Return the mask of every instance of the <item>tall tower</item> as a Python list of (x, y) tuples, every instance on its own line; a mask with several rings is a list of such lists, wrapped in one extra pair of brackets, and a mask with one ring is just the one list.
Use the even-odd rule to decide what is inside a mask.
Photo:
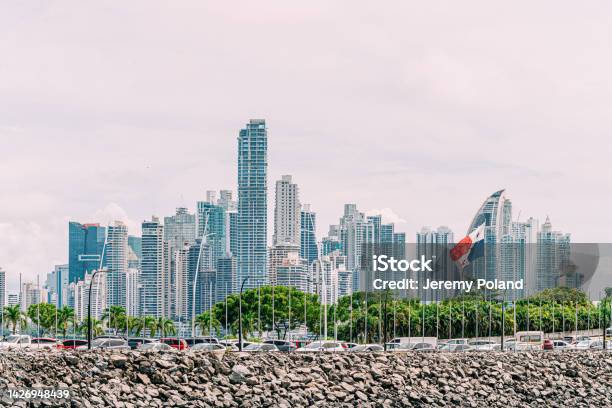
[(300, 205), (297, 184), (293, 183), (291, 175), (283, 175), (281, 180), (276, 181), (275, 204), (273, 245), (286, 244), (300, 245)]
[(253, 119), (240, 132), (238, 138), (238, 188), (237, 243), (237, 286), (247, 277), (251, 278), (246, 282), (245, 287), (254, 288), (258, 285), (267, 281), (267, 132), (265, 120)]
[(301, 211), (301, 223), (300, 228), (301, 232), (300, 243), (300, 257), (307, 260), (307, 264), (309, 265), (318, 258), (318, 251), (316, 239), (316, 213), (310, 210), (310, 204), (303, 204)]
[(153, 216), (151, 221), (146, 221), (142, 223), (142, 254), (140, 280), (141, 290), (140, 300), (141, 304), (141, 312), (143, 316), (150, 315), (156, 317), (169, 317), (168, 309), (169, 283), (168, 243), (164, 241), (164, 230), (157, 217)]
[(127, 226), (123, 223), (119, 221), (115, 221), (114, 225), (108, 227), (107, 243), (104, 256), (107, 269), (106, 277), (107, 285), (107, 306), (126, 306), (126, 275), (128, 267), (128, 235)]
[(69, 222), (68, 235), (69, 233), (68, 254), (69, 282), (73, 282), (84, 279), (86, 272), (91, 272), (99, 268), (105, 239), (105, 228), (97, 224), (83, 224), (76, 222)]
[(5, 272), (0, 266), (0, 307), (4, 308), (6, 304), (6, 277)]

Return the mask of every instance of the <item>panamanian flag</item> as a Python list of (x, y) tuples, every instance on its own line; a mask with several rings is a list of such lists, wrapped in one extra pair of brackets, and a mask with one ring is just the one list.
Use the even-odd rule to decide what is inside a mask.
[(460, 268), (464, 268), (466, 266), (472, 261), (484, 255), (485, 222), (475, 229), (468, 235), (459, 241), (450, 251), (450, 255), (452, 260), (457, 263)]

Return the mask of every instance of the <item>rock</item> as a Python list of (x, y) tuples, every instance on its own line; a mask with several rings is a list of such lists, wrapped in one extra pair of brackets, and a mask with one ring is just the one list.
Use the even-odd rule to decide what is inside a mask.
[(116, 368), (125, 368), (127, 364), (128, 359), (125, 355), (117, 354), (112, 354), (110, 358), (110, 363)]

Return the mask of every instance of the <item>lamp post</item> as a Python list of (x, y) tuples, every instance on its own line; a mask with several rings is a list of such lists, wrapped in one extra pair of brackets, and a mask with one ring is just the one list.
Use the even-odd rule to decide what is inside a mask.
[(238, 345), (239, 351), (242, 351), (243, 346), (242, 333), (242, 310), (241, 305), (242, 293), (244, 285), (249, 279), (249, 277), (248, 276), (243, 279), (240, 289), (239, 296), (239, 343)]
[(106, 272), (99, 269), (95, 271), (94, 271), (90, 282), (88, 296), (88, 319), (87, 336), (88, 350), (92, 349), (91, 348), (92, 327), (91, 316), (91, 298), (92, 286), (96, 276), (99, 272)]

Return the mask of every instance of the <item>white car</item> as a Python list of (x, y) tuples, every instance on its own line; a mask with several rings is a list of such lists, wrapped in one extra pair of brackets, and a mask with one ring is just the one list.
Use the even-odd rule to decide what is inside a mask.
[(294, 351), (299, 352), (320, 352), (318, 351), (327, 352), (345, 352), (347, 349), (343, 347), (342, 342), (328, 341), (315, 341), (303, 347), (299, 348)]
[[(91, 349), (123, 350), (131, 350), (131, 348), (126, 340), (121, 339), (117, 338), (105, 338), (103, 337), (94, 339), (91, 343)], [(89, 346), (85, 345), (76, 348), (76, 350), (87, 350)]]
[(491, 351), (495, 350), (495, 346), (498, 344), (494, 341), (484, 340), (476, 340), (469, 343), (469, 345), (473, 347), (475, 351)]
[(272, 344), (262, 343), (264, 344), (257, 343), (253, 343), (243, 348), (243, 351), (248, 352), (274, 352), (279, 351), (278, 347), (276, 345)]
[(582, 340), (575, 344), (574, 349), (579, 350), (587, 350), (591, 348), (591, 344), (595, 342), (592, 340)]
[(31, 336), (27, 335), (9, 335), (4, 341), (0, 342), (0, 350), (4, 350), (25, 349), (30, 350), (32, 341)]
[(165, 343), (156, 342), (153, 342), (149, 343), (141, 344), (136, 350), (143, 351), (157, 352), (162, 351), (170, 351), (174, 349), (169, 345)]
[(556, 350), (561, 350), (570, 348), (570, 344), (565, 341), (561, 340), (553, 340), (553, 349)]
[(227, 350), (227, 347), (221, 344), (207, 343), (200, 343), (192, 346), (189, 350), (192, 351), (216, 352), (223, 352)]
[(31, 341), (30, 349), (35, 350), (42, 350), (40, 349), (49, 350), (58, 350), (59, 341), (54, 338), (34, 338)]

